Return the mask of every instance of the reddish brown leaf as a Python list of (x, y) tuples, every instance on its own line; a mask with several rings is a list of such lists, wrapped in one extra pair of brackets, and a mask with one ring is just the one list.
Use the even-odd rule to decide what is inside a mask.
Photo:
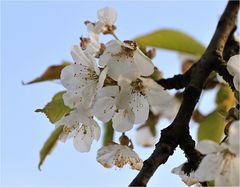
[(60, 75), (62, 70), (65, 66), (69, 65), (69, 62), (64, 62), (63, 64), (59, 65), (53, 65), (47, 68), (47, 70), (39, 77), (29, 82), (25, 83), (22, 84), (29, 84), (36, 83), (40, 82), (53, 80), (60, 79)]

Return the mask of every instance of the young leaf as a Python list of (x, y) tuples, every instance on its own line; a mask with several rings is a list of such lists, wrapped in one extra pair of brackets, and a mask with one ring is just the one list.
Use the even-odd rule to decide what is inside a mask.
[(153, 47), (178, 51), (176, 52), (187, 53), (197, 55), (202, 55), (205, 49), (205, 47), (200, 43), (196, 40), (190, 36), (182, 32), (175, 30), (165, 29), (161, 29), (163, 30), (158, 30), (149, 34), (138, 37), (135, 40), (139, 45), (144, 47), (148, 46), (149, 47)]
[(69, 62), (64, 62), (63, 64), (59, 65), (53, 65), (47, 68), (47, 70), (39, 77), (29, 82), (23, 84), (30, 84), (40, 82), (53, 80), (58, 79), (60, 79), (60, 76), (62, 69), (68, 65), (69, 65)]
[(109, 142), (113, 141), (114, 131), (113, 127), (112, 126), (112, 120), (110, 120), (110, 121), (104, 124), (104, 133), (103, 144), (104, 146), (108, 145)]
[(223, 111), (226, 112), (231, 108), (235, 106), (236, 104), (236, 100), (234, 96), (234, 94), (229, 86), (225, 85), (222, 85), (219, 89), (217, 93), (216, 99), (215, 101), (218, 106), (218, 109)]
[(47, 140), (44, 144), (41, 150), (40, 151), (40, 160), (38, 165), (38, 169), (41, 170), (41, 166), (43, 163), (47, 155), (49, 155), (55, 146), (57, 142), (59, 136), (62, 132), (63, 130), (63, 126), (59, 126), (59, 127), (55, 129)]
[(34, 112), (41, 112), (45, 114), (47, 116), (51, 123), (54, 123), (59, 120), (66, 114), (70, 112), (71, 109), (68, 107), (64, 105), (63, 99), (62, 97), (65, 92), (64, 91), (62, 92), (56, 93), (52, 99), (52, 101), (47, 104), (43, 109), (38, 109)]
[(198, 130), (198, 140), (204, 140), (206, 139), (211, 140), (217, 143), (220, 143), (222, 137), (224, 132), (225, 123), (224, 122), (224, 118), (221, 114), (220, 116), (219, 112), (216, 110), (214, 111), (208, 115), (200, 122)]

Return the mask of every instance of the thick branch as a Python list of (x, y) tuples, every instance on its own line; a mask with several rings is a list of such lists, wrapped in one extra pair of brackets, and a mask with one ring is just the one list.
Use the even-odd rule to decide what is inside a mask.
[[(196, 104), (200, 96), (203, 86), (207, 79), (209, 75), (214, 69), (217, 65), (219, 61), (222, 61), (223, 55), (223, 51), (226, 43), (230, 35), (236, 26), (236, 22), (239, 5), (239, 1), (229, 1), (227, 6), (218, 24), (215, 32), (210, 43), (202, 57), (200, 59), (192, 69), (190, 75), (190, 80), (185, 89), (182, 103), (177, 115), (171, 125), (161, 131), (161, 137), (158, 143), (156, 144), (155, 149), (151, 156), (145, 161), (142, 169), (129, 186), (146, 186), (149, 180), (160, 165), (165, 163), (170, 155), (172, 155), (175, 149), (179, 145), (184, 150), (189, 162), (190, 161), (196, 162), (201, 159), (201, 155), (194, 151), (194, 143), (189, 137), (189, 122)], [(181, 141), (188, 136), (188, 142)]]
[(178, 113), (176, 117), (170, 126), (166, 128), (161, 131), (161, 137), (158, 143), (156, 144), (155, 149), (151, 156), (145, 161), (142, 169), (138, 175), (132, 182), (129, 186), (145, 186), (158, 167), (166, 162), (169, 156), (172, 155), (175, 149), (178, 145), (181, 139), (188, 136), (189, 134), (189, 129), (188, 125), (184, 125), (189, 123), (191, 116), (195, 106), (198, 101), (200, 94), (200, 90), (196, 89), (192, 87), (188, 87), (184, 92), (183, 97), (183, 101)]
[(176, 90), (184, 88), (189, 84), (191, 75), (193, 69), (196, 65), (195, 63), (188, 71), (183, 74), (176, 75), (170, 78), (165, 79), (163, 78), (156, 82), (159, 84), (163, 87), (165, 88), (163, 89), (178, 89)]

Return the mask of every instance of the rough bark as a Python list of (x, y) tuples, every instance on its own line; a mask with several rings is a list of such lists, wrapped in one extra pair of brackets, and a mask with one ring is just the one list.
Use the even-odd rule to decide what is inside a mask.
[[(192, 115), (201, 93), (205, 82), (212, 71), (217, 71), (220, 73), (233, 89), (235, 89), (232, 83), (232, 77), (226, 70), (225, 60), (226, 60), (238, 50), (235, 43), (232, 38), (236, 28), (237, 16), (239, 8), (239, 1), (229, 1), (219, 21), (215, 32), (206, 50), (198, 62), (184, 74), (175, 76), (172, 78), (159, 80), (158, 83), (166, 89), (178, 89), (185, 88), (183, 95), (183, 99), (179, 110), (173, 122), (166, 128), (161, 131), (161, 136), (159, 142), (155, 145), (155, 149), (149, 158), (145, 160), (142, 169), (131, 183), (129, 186), (146, 186), (148, 182), (160, 165), (165, 163), (174, 152), (175, 148), (179, 145), (184, 152), (188, 160), (188, 163), (184, 169), (186, 173), (196, 169), (202, 157), (200, 153), (194, 149), (195, 143), (189, 132), (189, 123)], [(236, 47), (236, 49), (232, 49), (230, 45)]]

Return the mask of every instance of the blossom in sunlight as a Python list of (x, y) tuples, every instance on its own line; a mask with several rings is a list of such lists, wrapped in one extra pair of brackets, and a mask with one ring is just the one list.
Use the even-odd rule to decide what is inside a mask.
[(118, 40), (112, 40), (106, 44), (106, 48), (104, 52), (100, 57), (99, 61), (99, 65), (103, 67), (105, 66), (109, 67), (109, 71), (108, 74), (113, 80), (117, 81), (120, 75), (133, 79), (134, 79), (140, 76), (147, 76), (151, 75), (154, 71), (154, 66), (152, 62), (148, 57), (143, 54), (134, 41), (126, 41), (122, 42)]
[(153, 80), (145, 78), (139, 78), (134, 81), (121, 76), (118, 82), (118, 86), (107, 86), (101, 89), (98, 95), (95, 103), (93, 107), (94, 115), (99, 119), (104, 122), (108, 122), (111, 118), (113, 123), (113, 127), (116, 131), (123, 132), (132, 129), (134, 123), (141, 123), (145, 122), (148, 118), (150, 106), (162, 108), (163, 111), (168, 105), (168, 95), (161, 86), (154, 82)]
[(118, 107), (123, 108), (129, 107), (131, 108), (135, 115), (135, 119), (134, 123), (141, 123), (145, 122), (148, 118), (150, 108), (155, 107), (161, 108), (163, 111), (168, 106), (169, 100), (170, 99), (168, 93), (159, 85), (156, 82), (149, 78), (139, 78), (133, 81), (121, 77), (118, 83), (121, 89), (120, 94), (121, 95), (117, 98), (121, 101), (121, 106)]
[(206, 181), (215, 180), (215, 186), (239, 186), (239, 168), (240, 164), (239, 153), (239, 134), (240, 136), (239, 129), (240, 121), (236, 121), (232, 123), (229, 129), (229, 136), (228, 143), (223, 143), (219, 145), (212, 141), (208, 140), (200, 141), (196, 148), (202, 153), (206, 155), (201, 162), (198, 169), (196, 170), (195, 174), (199, 181)]
[(117, 167), (121, 168), (128, 163), (131, 167), (131, 169), (140, 170), (142, 167), (143, 163), (136, 152), (131, 148), (125, 145), (114, 144), (112, 145), (104, 146), (97, 151), (97, 161), (105, 167), (107, 168), (111, 168), (114, 164)]
[(156, 144), (157, 140), (156, 136), (152, 136), (154, 135), (152, 134), (149, 127), (145, 126), (146, 127), (142, 127), (137, 130), (136, 135), (136, 143), (144, 147), (154, 146)]
[(173, 168), (171, 172), (174, 174), (179, 175), (182, 180), (187, 186), (191, 186), (197, 183), (198, 183), (198, 181), (195, 175), (194, 171), (193, 171), (188, 174), (183, 171), (183, 168), (184, 164), (181, 164), (181, 165), (175, 168)]
[(227, 69), (230, 74), (234, 77), (233, 80), (234, 85), (236, 89), (236, 90), (240, 91), (240, 55), (235, 55), (233, 56), (232, 56), (229, 60), (227, 64)]
[(116, 131), (120, 132), (124, 132), (129, 130), (132, 129), (134, 122), (134, 115), (133, 111), (129, 108), (123, 109), (117, 109), (117, 108), (121, 103), (119, 102), (124, 102), (124, 100), (120, 100), (118, 99), (119, 93), (119, 86), (106, 86), (108, 87), (103, 87), (99, 92), (97, 96), (97, 99), (93, 107), (93, 111), (95, 116), (100, 120), (104, 122), (108, 122), (111, 118), (113, 122), (113, 127)]
[(65, 141), (68, 139), (73, 137), (73, 140), (74, 146), (78, 151), (83, 152), (88, 152), (94, 139), (98, 142), (100, 135), (100, 128), (96, 122), (93, 118), (90, 109), (80, 108), (79, 109), (71, 111), (68, 115), (66, 115), (59, 120), (56, 124), (55, 123), (56, 127), (63, 125), (63, 131), (60, 136), (60, 140)]
[(97, 66), (94, 57), (90, 55), (87, 51), (83, 50), (78, 46), (74, 46), (71, 52), (73, 59), (75, 63), (65, 67), (61, 73), (61, 81), (63, 85), (67, 90), (67, 92), (63, 97), (66, 105), (71, 107), (75, 107), (82, 102), (86, 104), (91, 105), (94, 98), (97, 92), (103, 85), (107, 72), (107, 68), (101, 71)]
[(104, 7), (106, 8), (99, 9), (97, 13), (99, 21), (100, 22), (104, 24), (103, 32), (110, 31), (114, 28), (111, 27), (113, 27), (115, 22), (116, 22), (117, 17), (117, 13), (115, 9), (108, 7)]
[(117, 17), (117, 13), (115, 9), (108, 7), (104, 7), (106, 8), (99, 9), (97, 13), (98, 17), (98, 21), (95, 23), (94, 23), (87, 21), (84, 23), (86, 24), (91, 38), (91, 34), (93, 36), (94, 34), (98, 35), (101, 33), (106, 33), (104, 34), (111, 33), (115, 30), (114, 22), (115, 24)]
[[(169, 93), (165, 91), (165, 92), (162, 93), (162, 99), (159, 101), (158, 102), (159, 104), (151, 107), (152, 112), (156, 115), (160, 115), (162, 119), (163, 118), (166, 118), (171, 121), (174, 119), (178, 111), (181, 104), (180, 100), (175, 97), (170, 95)], [(162, 103), (159, 102), (163, 101), (162, 102)]]

